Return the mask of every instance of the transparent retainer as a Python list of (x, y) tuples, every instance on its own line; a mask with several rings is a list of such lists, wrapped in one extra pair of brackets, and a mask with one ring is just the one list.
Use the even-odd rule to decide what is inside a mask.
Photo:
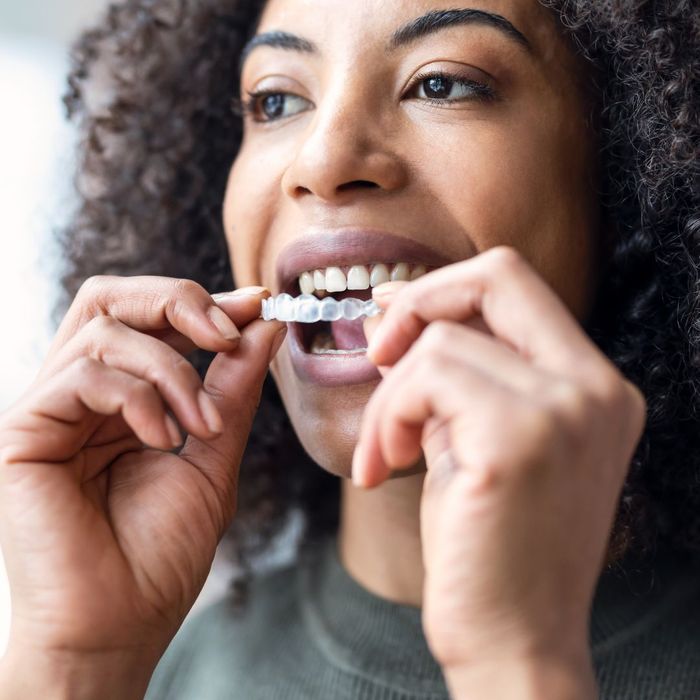
[(286, 322), (315, 323), (321, 321), (334, 321), (342, 319), (355, 320), (363, 316), (372, 317), (382, 313), (382, 309), (372, 299), (364, 301), (356, 298), (349, 297), (339, 301), (331, 297), (320, 299), (310, 294), (303, 294), (294, 298), (288, 294), (281, 294), (276, 297), (271, 297), (262, 301), (262, 310), (261, 317), (265, 320), (277, 320)]

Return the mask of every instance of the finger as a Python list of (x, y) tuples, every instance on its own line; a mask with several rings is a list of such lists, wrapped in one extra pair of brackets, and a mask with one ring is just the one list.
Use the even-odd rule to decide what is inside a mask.
[(60, 327), (51, 350), (62, 345), (84, 325), (96, 316), (105, 315), (112, 316), (134, 329), (147, 332), (169, 331), (174, 330), (192, 341), (193, 345), (213, 352), (230, 351), (238, 341), (240, 333), (236, 325), (235, 309), (240, 303), (246, 316), (250, 316), (251, 302), (244, 296), (238, 302), (233, 296), (228, 299), (225, 311), (202, 286), (191, 280), (152, 276), (123, 277), (111, 276), (92, 277), (81, 287), (72, 306)]
[(89, 418), (121, 414), (125, 422), (143, 443), (159, 449), (171, 449), (181, 441), (177, 428), (167, 414), (161, 396), (152, 384), (121, 370), (106, 365), (92, 358), (81, 357), (45, 382), (24, 398), (22, 407), (23, 425), (10, 424), (7, 429), (12, 437), (3, 453), (3, 462), (61, 462), (71, 459), (86, 443), (95, 428)]
[(205, 438), (211, 437), (221, 431), (221, 418), (203, 389), (201, 378), (190, 362), (175, 350), (159, 340), (128, 327), (110, 316), (99, 316), (88, 323), (58, 354), (54, 360), (56, 369), (69, 365), (81, 356), (86, 355), (103, 363), (143, 379), (155, 386), (185, 430)]
[(591, 368), (586, 366), (589, 357), (602, 360), (601, 353), (587, 337), (575, 319), (554, 292), (521, 256), (510, 247), (499, 246), (471, 259), (438, 269), (407, 285), (393, 295), (383, 320), (376, 332), (368, 349), (368, 355), (377, 365), (392, 365), (406, 352), (428, 323), (437, 319), (464, 321), (481, 315), (491, 333), (533, 364), (550, 368), (553, 372), (587, 375)]
[(279, 322), (256, 320), (244, 329), (238, 348), (234, 352), (218, 354), (210, 366), (204, 381), (205, 389), (217, 408), (223, 420), (223, 432), (212, 440), (202, 440), (193, 435), (189, 436), (180, 454), (204, 473), (215, 487), (224, 512), (231, 516), (234, 505), (239, 464), (246, 444), (255, 412), (259, 403), (263, 382), (271, 360), (279, 349), (287, 331), (286, 325)]
[(440, 426), (452, 422), (460, 413), (475, 426), (487, 414), (493, 414), (493, 406), (497, 405), (507, 416), (507, 406), (515, 400), (517, 395), (508, 387), (496, 381), (492, 377), (446, 353), (423, 353), (415, 346), (385, 377), (369, 401), (363, 416), (359, 441), (353, 463), (353, 481), (366, 486), (375, 486), (388, 478), (393, 470), (411, 467), (421, 457), (421, 445), (427, 440), (424, 428), (428, 420)]
[[(271, 293), (264, 287), (246, 287), (230, 292), (211, 295), (213, 300), (229, 317), (240, 331), (252, 321), (260, 317), (262, 299), (269, 297)], [(167, 329), (163, 331), (157, 331), (149, 333), (166, 343), (182, 354), (187, 355), (197, 348), (192, 340), (173, 329)]]
[(531, 396), (539, 396), (546, 392), (551, 383), (559, 380), (558, 376), (545, 369), (533, 366), (511, 348), (494, 337), (459, 323), (448, 321), (434, 321), (424, 330), (419, 339), (420, 351), (430, 355), (435, 355), (471, 366), (501, 385), (506, 386), (519, 393)]

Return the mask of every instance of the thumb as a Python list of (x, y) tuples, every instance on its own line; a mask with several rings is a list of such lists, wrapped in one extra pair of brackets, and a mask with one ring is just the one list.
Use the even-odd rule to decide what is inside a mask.
[[(368, 348), (371, 344), (371, 340), (383, 319), (383, 315), (380, 315), (372, 317), (366, 317), (363, 322), (363, 328), (365, 335)], [(385, 376), (391, 368), (377, 365), (377, 369), (382, 376)], [(368, 353), (368, 359), (372, 360), (371, 356)]]
[(229, 513), (235, 504), (239, 466), (248, 438), (253, 419), (259, 403), (262, 387), (270, 362), (279, 349), (286, 335), (287, 328), (284, 323), (259, 320), (254, 321), (244, 328), (237, 348), (230, 352), (218, 354), (212, 362), (204, 380), (204, 388), (218, 409), (223, 423), (223, 432), (214, 438), (204, 441), (190, 434), (179, 456), (191, 463), (204, 474), (215, 488), (225, 513)]

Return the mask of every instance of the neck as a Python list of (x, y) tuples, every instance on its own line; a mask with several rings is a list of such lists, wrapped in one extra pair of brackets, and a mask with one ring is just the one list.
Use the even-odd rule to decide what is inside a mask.
[(348, 573), (361, 585), (374, 594), (393, 602), (421, 607), (424, 573), (421, 545), (419, 512), (424, 473), (389, 480), (377, 488), (367, 490), (355, 487), (350, 480), (344, 480), (342, 485), (340, 523), (338, 545), (340, 558)]

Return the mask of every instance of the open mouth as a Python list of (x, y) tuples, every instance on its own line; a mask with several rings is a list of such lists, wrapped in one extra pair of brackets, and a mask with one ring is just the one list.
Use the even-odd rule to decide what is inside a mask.
[[(432, 236), (429, 244), (378, 228), (346, 227), (332, 229), (310, 227), (278, 252), (276, 266), (275, 303), (287, 294), (299, 304), (288, 320), (288, 358), (299, 381), (326, 388), (374, 383), (381, 380), (379, 369), (367, 358), (363, 321), (367, 316), (365, 310), (373, 312), (377, 309), (371, 302), (372, 288), (391, 280), (413, 281), (425, 273), (456, 261), (440, 249), (438, 235)], [(314, 311), (307, 315), (308, 320), (323, 319), (313, 323), (303, 323), (296, 320), (296, 311), (302, 308), (301, 299), (306, 295), (318, 298), (318, 317)], [(343, 305), (344, 313), (338, 313)]]
[[(366, 301), (372, 298), (372, 287), (391, 280), (411, 281), (428, 272), (426, 266), (419, 264), (397, 263), (393, 264), (377, 263), (372, 265), (357, 265), (346, 267), (332, 267), (303, 272), (292, 285), (288, 292), (294, 296), (301, 294), (313, 295), (320, 299), (331, 297), (340, 303), (343, 299), (352, 298)], [(363, 323), (365, 315), (353, 320), (342, 318), (331, 321), (318, 321), (314, 323), (290, 323), (291, 330), (295, 335), (304, 353), (316, 356), (337, 357), (365, 354), (367, 347), (367, 342), (364, 331)]]

